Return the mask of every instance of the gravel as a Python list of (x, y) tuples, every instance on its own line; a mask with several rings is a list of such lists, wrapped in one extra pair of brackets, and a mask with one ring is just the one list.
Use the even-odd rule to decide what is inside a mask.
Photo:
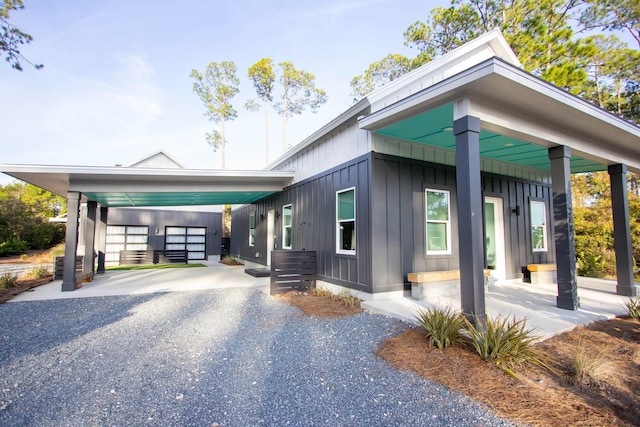
[(212, 426), (285, 425), (302, 426), (375, 426), (415, 425), (428, 426), (506, 426), (512, 424), (497, 417), (484, 407), (459, 394), (409, 373), (396, 371), (374, 355), (374, 351), (381, 341), (404, 330), (407, 326), (400, 321), (368, 313), (337, 319), (320, 319), (303, 316), (298, 309), (255, 290), (243, 288), (141, 295), (8, 303), (0, 306), (0, 426)]

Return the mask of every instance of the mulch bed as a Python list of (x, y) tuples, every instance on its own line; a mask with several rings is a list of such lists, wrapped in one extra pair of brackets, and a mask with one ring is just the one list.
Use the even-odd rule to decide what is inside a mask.
[(51, 282), (53, 279), (53, 275), (49, 275), (42, 278), (36, 279), (17, 279), (18, 286), (12, 288), (6, 289), (0, 289), (0, 304), (7, 302), (15, 296), (23, 292), (29, 291), (29, 290), (41, 285)]

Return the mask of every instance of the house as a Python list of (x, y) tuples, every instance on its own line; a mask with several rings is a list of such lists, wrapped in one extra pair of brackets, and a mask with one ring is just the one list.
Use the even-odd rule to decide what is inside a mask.
[[(110, 209), (228, 204), (239, 205), (232, 213), (231, 253), (248, 262), (269, 266), (272, 250), (316, 250), (320, 282), (357, 293), (366, 299), (402, 295), (408, 290), (410, 273), (456, 272), (459, 276), (459, 294), (463, 313), (482, 322), (485, 315), (485, 269), (497, 280), (521, 280), (523, 267), (556, 265), (559, 308), (578, 309), (570, 177), (572, 173), (606, 170), (610, 173), (619, 295), (636, 296), (626, 186), (626, 171), (640, 172), (640, 128), (525, 72), (499, 31), (495, 29), (368, 95), (261, 171), (227, 171), (179, 169), (163, 158), (150, 167), (79, 167), (28, 165), (0, 165), (0, 171), (68, 198), (68, 224), (77, 225), (79, 216), (87, 230), (79, 243), (86, 253), (84, 271), (93, 273), (92, 253), (105, 252), (106, 218), (114, 219)], [(77, 226), (67, 227), (63, 291), (75, 290), (75, 254), (79, 252)], [(80, 215), (80, 202), (87, 202), (87, 215)], [(150, 225), (148, 237), (161, 228)], [(132, 224), (133, 219), (123, 219), (119, 226)]]
[(409, 289), (408, 276), (411, 272), (459, 271), (462, 312), (480, 318), (484, 316), (484, 270), (488, 268), (496, 280), (520, 280), (527, 264), (557, 264), (558, 307), (578, 309), (575, 255), (573, 242), (570, 173), (609, 170), (612, 184), (619, 294), (637, 295), (633, 272), (626, 191), (626, 170), (640, 172), (640, 128), (606, 112), (524, 71), (499, 31), (492, 31), (413, 71), (367, 96), (272, 164), (270, 170), (295, 172), (293, 183), (279, 192), (233, 211), (231, 253), (258, 264), (269, 265), (271, 249), (317, 250), (319, 279), (327, 284), (359, 292), (365, 299), (401, 294)]

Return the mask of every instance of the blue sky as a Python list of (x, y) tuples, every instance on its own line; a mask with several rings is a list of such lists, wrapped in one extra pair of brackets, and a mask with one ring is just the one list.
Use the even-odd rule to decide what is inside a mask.
[[(352, 105), (349, 83), (352, 77), (363, 72), (369, 64), (392, 52), (416, 54), (403, 45), (403, 32), (413, 21), (426, 19), (430, 9), (447, 1), (390, 0), (310, 1), (233, 0), (203, 1), (127, 0), (71, 2), (66, 0), (25, 0), (25, 10), (12, 12), (11, 21), (33, 36), (35, 40), (21, 50), (33, 62), (45, 64), (44, 69), (37, 71), (26, 65), (22, 73), (0, 63), (1, 163), (83, 165), (109, 166), (130, 163), (162, 150), (188, 168), (220, 168), (220, 156), (205, 143), (204, 134), (214, 125), (203, 116), (204, 108), (192, 90), (191, 69), (204, 70), (209, 62), (235, 61), (241, 81), (240, 94), (233, 100), (240, 117), (227, 125), (226, 169), (260, 169), (265, 167), (262, 112), (247, 112), (242, 105), (256, 94), (246, 75), (247, 68), (263, 57), (271, 57), (275, 62), (292, 61), (297, 68), (315, 73), (317, 86), (327, 91), (329, 99), (316, 115), (308, 112), (289, 120), (287, 141), (296, 144)], [(272, 109), (270, 113), (271, 160), (281, 155), (281, 119)], [(5, 184), (11, 179), (0, 175), (0, 183)]]

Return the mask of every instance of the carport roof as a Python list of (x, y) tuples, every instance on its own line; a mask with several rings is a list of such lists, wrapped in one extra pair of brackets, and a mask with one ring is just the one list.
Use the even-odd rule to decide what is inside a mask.
[(64, 197), (70, 190), (82, 193), (83, 201), (92, 200), (109, 207), (178, 206), (232, 204), (240, 204), (251, 203), (279, 191), (291, 184), (294, 176), (294, 172), (268, 171), (248, 171), (185, 169), (162, 169), (127, 167), (109, 167), (25, 165), (0, 164), (0, 171), (17, 179), (27, 182)]

